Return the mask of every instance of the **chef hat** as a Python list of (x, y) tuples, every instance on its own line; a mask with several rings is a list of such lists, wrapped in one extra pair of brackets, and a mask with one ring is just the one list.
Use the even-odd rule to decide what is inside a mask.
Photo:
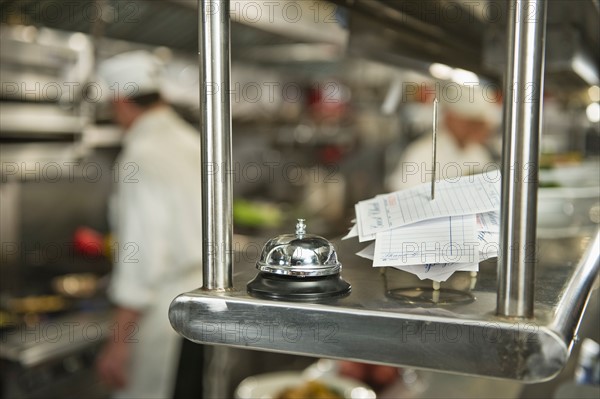
[(497, 96), (492, 91), (480, 86), (462, 86), (454, 84), (444, 90), (444, 95), (440, 102), (444, 110), (463, 117), (467, 119), (480, 120), (486, 121), (495, 126), (500, 124), (502, 108), (496, 100)]
[(120, 54), (101, 62), (98, 68), (98, 75), (104, 86), (103, 93), (103, 98), (108, 99), (112, 99), (118, 97), (134, 97), (147, 94), (160, 92), (160, 86), (162, 63), (160, 59), (147, 51), (133, 51)]

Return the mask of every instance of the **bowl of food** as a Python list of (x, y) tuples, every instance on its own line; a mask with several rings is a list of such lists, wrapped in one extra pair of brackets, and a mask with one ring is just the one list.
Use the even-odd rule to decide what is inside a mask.
[(538, 237), (543, 238), (559, 238), (579, 235), (583, 232), (588, 231), (592, 232), (596, 230), (600, 221), (600, 203), (598, 199), (600, 195), (599, 174), (599, 166), (597, 162), (589, 162), (579, 165), (564, 166), (540, 171), (540, 182), (538, 194), (538, 207), (537, 211), (538, 229)]
[(325, 376), (314, 379), (307, 378), (305, 373), (299, 372), (286, 371), (280, 372), (268, 373), (249, 377), (242, 381), (236, 389), (235, 395), (236, 399), (376, 399), (376, 394), (369, 387), (356, 380), (339, 376)]

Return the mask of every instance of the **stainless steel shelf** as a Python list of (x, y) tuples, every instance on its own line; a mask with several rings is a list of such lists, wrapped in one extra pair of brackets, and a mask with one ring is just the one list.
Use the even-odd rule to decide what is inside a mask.
[[(355, 255), (359, 247), (358, 243), (345, 241), (335, 243), (340, 259), (344, 265), (343, 277), (352, 284), (352, 293), (346, 298), (318, 303), (298, 303), (255, 299), (246, 293), (246, 284), (257, 273), (252, 260), (242, 253), (235, 253), (236, 269), (234, 277), (234, 290), (220, 293), (197, 290), (182, 294), (173, 301), (170, 311), (171, 325), (183, 336), (198, 343), (217, 344), (252, 349), (432, 369), (450, 372), (520, 380), (530, 383), (546, 380), (557, 374), (566, 363), (589, 293), (598, 273), (599, 240), (588, 237), (541, 241), (539, 249), (540, 259), (536, 269), (535, 316), (531, 319), (509, 319), (496, 316), (496, 262), (483, 262), (476, 278), (462, 271), (443, 284), (438, 304), (397, 296), (398, 289), (413, 287), (429, 288), (431, 283), (394, 269), (385, 272), (371, 267), (370, 262)], [(446, 298), (450, 303), (442, 304)]]
[(77, 115), (75, 112), (62, 109), (59, 105), (53, 104), (19, 103), (15, 102), (2, 102), (0, 105), (0, 137), (22, 137), (33, 134), (45, 135), (50, 134), (80, 134), (85, 122), (82, 116)]

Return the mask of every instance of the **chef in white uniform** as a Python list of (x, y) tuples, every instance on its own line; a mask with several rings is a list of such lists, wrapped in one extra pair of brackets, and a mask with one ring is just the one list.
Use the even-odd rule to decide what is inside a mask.
[(99, 68), (99, 74), (109, 88), (116, 121), (126, 130), (123, 142), (123, 149), (116, 163), (118, 181), (111, 203), (112, 222), (117, 241), (114, 267), (108, 296), (117, 307), (112, 336), (98, 358), (97, 368), (103, 381), (115, 389), (113, 396), (119, 398), (172, 398), (182, 339), (173, 331), (168, 318), (168, 309), (171, 302), (178, 294), (201, 286), (201, 199), (200, 176), (200, 134), (183, 120), (160, 98), (160, 61), (149, 53), (141, 51), (121, 54), (102, 63)]
[[(437, 179), (453, 179), (460, 176), (498, 169), (499, 165), (494, 161), (490, 149), (486, 147), (494, 131), (499, 125), (501, 118), (501, 107), (498, 103), (491, 100), (486, 92), (477, 86), (461, 87), (461, 93), (446, 100), (442, 95), (440, 99), (440, 123), (437, 136)], [(387, 190), (394, 191), (408, 188), (431, 180), (432, 172), (432, 138), (430, 133), (424, 135), (412, 143), (405, 149), (397, 166), (393, 172), (386, 180)]]

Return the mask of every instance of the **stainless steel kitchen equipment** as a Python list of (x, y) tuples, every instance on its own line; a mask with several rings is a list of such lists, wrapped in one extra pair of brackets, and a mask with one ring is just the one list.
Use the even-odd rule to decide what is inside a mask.
[[(241, 263), (233, 279), (231, 261), (215, 262), (213, 257), (204, 266), (204, 288), (177, 296), (170, 307), (170, 319), (175, 330), (190, 340), (205, 343), (424, 368), (533, 382), (549, 379), (559, 372), (568, 358), (589, 293), (598, 271), (600, 238), (583, 237), (568, 244), (561, 256), (553, 257), (548, 249), (560, 245), (552, 242), (536, 253), (533, 229), (535, 206), (530, 203), (535, 194), (536, 183), (511, 185), (509, 173), (503, 176), (503, 219), (504, 243), (509, 240), (507, 227), (513, 227), (531, 247), (524, 254), (519, 251), (513, 261), (504, 254), (496, 272), (493, 264), (483, 264), (476, 286), (472, 291), (475, 301), (443, 307), (412, 307), (393, 301), (382, 288), (380, 274), (351, 254), (357, 249), (348, 244), (338, 246), (346, 268), (346, 276), (353, 285), (353, 295), (319, 304), (273, 301), (254, 298), (244, 292), (243, 285), (248, 278), (248, 270)], [(545, 18), (545, 1), (510, 1), (509, 69), (506, 92), (511, 93), (512, 77), (531, 80), (540, 94), (543, 65)], [(219, 2), (221, 14), (207, 12), (210, 0), (199, 0), (200, 57), (206, 83), (218, 81), (228, 76), (228, 48), (216, 39), (228, 37), (228, 1)], [(517, 104), (507, 115), (505, 138), (505, 160), (529, 160), (537, 170), (539, 112), (543, 98), (539, 94), (527, 105)], [(202, 128), (217, 143), (227, 142), (228, 124), (223, 120), (229, 103), (228, 93), (216, 97), (206, 89), (202, 94), (202, 103), (210, 106), (204, 112), (212, 129)], [(223, 244), (225, 253), (231, 253), (228, 225), (211, 226), (212, 234), (204, 237), (204, 252), (212, 251), (214, 243)], [(218, 199), (205, 189), (203, 206), (212, 216), (219, 207), (205, 208)], [(228, 222), (229, 213), (203, 220), (205, 225)], [(524, 99), (526, 86), (521, 82), (515, 89), (515, 98)], [(223, 169), (231, 168), (231, 159), (226, 156), (218, 159)], [(212, 162), (211, 148), (204, 148), (203, 163)], [(534, 264), (522, 256), (531, 252), (539, 256)], [(220, 195), (228, 190), (228, 180), (221, 180)], [(532, 9), (536, 11), (525, 21), (521, 12)], [(532, 270), (535, 264), (539, 271), (535, 286)], [(506, 209), (518, 208), (518, 213), (506, 215)], [(568, 263), (580, 257), (576, 268)], [(215, 106), (217, 98), (223, 102)], [(223, 151), (219, 145), (214, 151)]]
[(0, 358), (2, 363), (2, 396), (8, 398), (84, 397), (95, 398), (107, 398), (109, 394), (107, 387), (102, 385), (95, 374), (94, 361), (97, 353), (111, 334), (111, 313), (107, 311), (74, 313), (30, 325), (23, 325), (1, 332)]
[[(587, 297), (580, 294), (589, 290), (594, 280), (600, 242), (583, 239), (543, 241), (539, 252), (549, 254), (541, 260), (536, 282), (536, 313), (533, 319), (504, 318), (495, 315), (496, 299), (496, 280), (495, 261), (482, 263), (475, 288), (469, 292), (476, 300), (452, 304), (433, 306), (425, 304), (407, 305), (406, 301), (395, 299), (392, 290), (430, 285), (398, 270), (385, 277), (366, 260), (350, 255), (359, 249), (357, 245), (348, 241), (334, 242), (340, 254), (344, 254), (344, 278), (353, 285), (352, 294), (340, 299), (311, 303), (276, 301), (254, 298), (245, 293), (245, 283), (255, 275), (254, 264), (238, 262), (234, 279), (234, 290), (220, 296), (200, 289), (180, 296), (172, 304), (170, 317), (174, 328), (187, 338), (199, 342), (278, 352), (347, 359), (518, 380), (531, 383), (546, 380), (558, 373), (567, 359)], [(564, 259), (576, 258), (581, 247), (591, 248), (575, 268)], [(443, 286), (454, 287), (456, 281), (450, 280)]]
[[(71, 141), (80, 137), (83, 127), (90, 121), (86, 106), (94, 100), (86, 88), (95, 88), (86, 84), (94, 61), (91, 57), (91, 43), (86, 36), (78, 32), (74, 33), (57, 31), (41, 27), (19, 25), (15, 26), (0, 25), (0, 70), (2, 74), (2, 83), (0, 91), (0, 138), (24, 140), (47, 139)], [(89, 95), (87, 101), (83, 101), (81, 97)]]
[[(507, 66), (506, 49), (507, 43), (508, 15), (515, 6), (513, 1), (493, 0), (482, 2), (431, 0), (425, 3), (399, 0), (332, 0), (336, 3), (347, 7), (354, 12), (350, 21), (350, 35), (348, 47), (351, 54), (370, 58), (392, 64), (426, 72), (432, 62), (441, 63), (471, 71), (492, 79), (499, 83)], [(597, 1), (551, 0), (548, 4), (547, 26), (548, 36), (545, 71), (549, 86), (563, 90), (586, 87), (599, 82), (598, 65), (600, 61), (600, 37), (598, 33), (598, 21), (600, 9)], [(542, 9), (530, 7), (521, 16), (537, 16)]]

